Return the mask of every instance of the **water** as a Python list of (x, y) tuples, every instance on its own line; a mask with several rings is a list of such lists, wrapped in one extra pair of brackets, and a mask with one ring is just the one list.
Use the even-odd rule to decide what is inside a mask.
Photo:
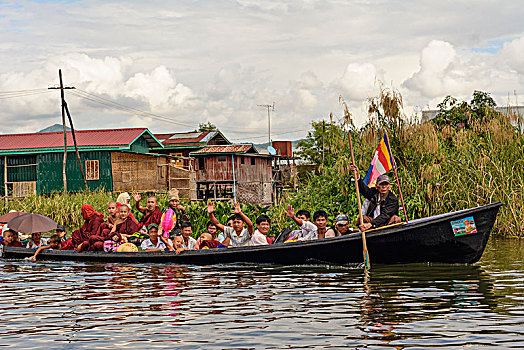
[(91, 349), (137, 348), (226, 349), (251, 348), (322, 348), (413, 349), (428, 348), (453, 349), (466, 347), (475, 348), (524, 348), (524, 243), (516, 240), (492, 240), (480, 262), (472, 266), (457, 265), (423, 264), (374, 266), (368, 279), (360, 268), (321, 266), (290, 267), (237, 265), (204, 267), (170, 265), (141, 265), (57, 262), (0, 261), (0, 345), (16, 348)]

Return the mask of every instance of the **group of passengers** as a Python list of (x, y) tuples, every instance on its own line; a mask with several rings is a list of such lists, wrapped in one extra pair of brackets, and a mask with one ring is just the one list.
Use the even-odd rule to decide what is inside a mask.
[[(143, 215), (138, 222), (131, 212), (131, 196), (127, 193), (123, 193), (114, 201), (110, 201), (107, 206), (107, 218), (88, 204), (83, 204), (80, 210), (85, 223), (68, 238), (65, 235), (65, 227), (59, 226), (56, 234), (52, 235), (47, 242), (39, 233), (34, 233), (25, 247), (37, 249), (33, 259), (44, 249), (52, 249), (84, 251), (136, 251), (139, 246), (144, 251), (173, 251), (179, 253), (186, 250), (265, 245), (271, 244), (275, 238), (266, 236), (271, 228), (271, 219), (266, 215), (259, 215), (254, 224), (242, 211), (239, 203), (233, 203), (233, 212), (224, 225), (215, 216), (215, 204), (209, 201), (207, 208), (209, 219), (206, 230), (198, 239), (192, 238), (193, 228), (185, 209), (180, 203), (177, 189), (171, 189), (169, 193), (169, 207), (164, 211), (159, 209), (156, 197), (152, 196), (147, 198), (145, 207), (140, 204), (142, 197), (138, 194), (133, 194), (136, 209)], [(368, 188), (361, 179), (358, 180), (359, 188), (365, 199), (363, 206), (363, 220), (355, 222), (361, 231), (400, 222), (398, 199), (390, 190), (390, 181), (387, 175), (381, 175), (377, 180), (377, 188)], [(292, 206), (288, 204), (286, 214), (297, 224), (299, 229), (285, 233), (284, 242), (305, 241), (340, 236), (359, 231), (350, 227), (349, 217), (345, 214), (338, 215), (333, 226), (328, 228), (328, 214), (322, 210), (314, 212), (312, 223), (310, 213), (303, 209), (296, 212)], [(15, 231), (7, 229), (3, 233), (3, 246), (22, 246)], [(163, 217), (170, 208), (174, 219), (169, 232), (164, 232)]]

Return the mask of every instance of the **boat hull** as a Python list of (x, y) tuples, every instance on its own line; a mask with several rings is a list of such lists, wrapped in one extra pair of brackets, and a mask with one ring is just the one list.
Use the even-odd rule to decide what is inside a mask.
[[(495, 203), (484, 206), (412, 221), (406, 224), (366, 232), (367, 243), (371, 264), (380, 264), (433, 262), (446, 263), (473, 263), (479, 260), (485, 249), (501, 203)], [(351, 264), (363, 262), (361, 233), (351, 235), (304, 242), (281, 243), (263, 246), (197, 250), (183, 252), (177, 255), (173, 252), (153, 252), (117, 253), (61, 251), (51, 250), (40, 252), (38, 260), (61, 260), (136, 263), (169, 263), (202, 265), (236, 263), (262, 263), (286, 265), (315, 264)], [(456, 236), (450, 222), (473, 217), (477, 231), (470, 234)], [(3, 247), (0, 252), (0, 256), (5, 259), (21, 259), (35, 254), (33, 249)]]

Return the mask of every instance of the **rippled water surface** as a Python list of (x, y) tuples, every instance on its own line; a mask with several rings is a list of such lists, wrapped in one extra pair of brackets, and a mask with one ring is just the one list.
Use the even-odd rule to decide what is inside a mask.
[(378, 349), (429, 348), (524, 348), (524, 243), (516, 240), (492, 240), (480, 262), (472, 266), (425, 264), (374, 266), (368, 278), (359, 267), (313, 266), (294, 267), (237, 265), (203, 267), (172, 265), (142, 265), (57, 262), (0, 261), (0, 346), (19, 348), (222, 348), (230, 349), (241, 348), (359, 348)]

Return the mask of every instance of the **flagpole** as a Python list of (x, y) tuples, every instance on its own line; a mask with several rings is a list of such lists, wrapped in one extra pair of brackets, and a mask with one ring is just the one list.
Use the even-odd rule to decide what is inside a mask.
[[(355, 180), (357, 199), (358, 203), (359, 217), (359, 221), (362, 226), (363, 223), (363, 218), (361, 202), (358, 181), (358, 175), (357, 169), (353, 171)], [(369, 254), (368, 252), (366, 238), (365, 231), (362, 231), (363, 256), (364, 260), (364, 265), (366, 272), (370, 267)], [(350, 149), (352, 165), (355, 165), (353, 148), (352, 143), (351, 132), (348, 132)]]
[[(395, 175), (397, 185), (399, 192), (400, 197), (404, 213), (404, 215), (406, 223), (408, 223), (408, 218), (406, 206), (405, 206), (402, 193), (400, 184), (397, 172), (397, 169), (395, 160), (390, 147), (390, 154)], [(388, 140), (388, 145), (389, 143), (389, 138), (387, 133), (387, 129), (384, 132)]]

